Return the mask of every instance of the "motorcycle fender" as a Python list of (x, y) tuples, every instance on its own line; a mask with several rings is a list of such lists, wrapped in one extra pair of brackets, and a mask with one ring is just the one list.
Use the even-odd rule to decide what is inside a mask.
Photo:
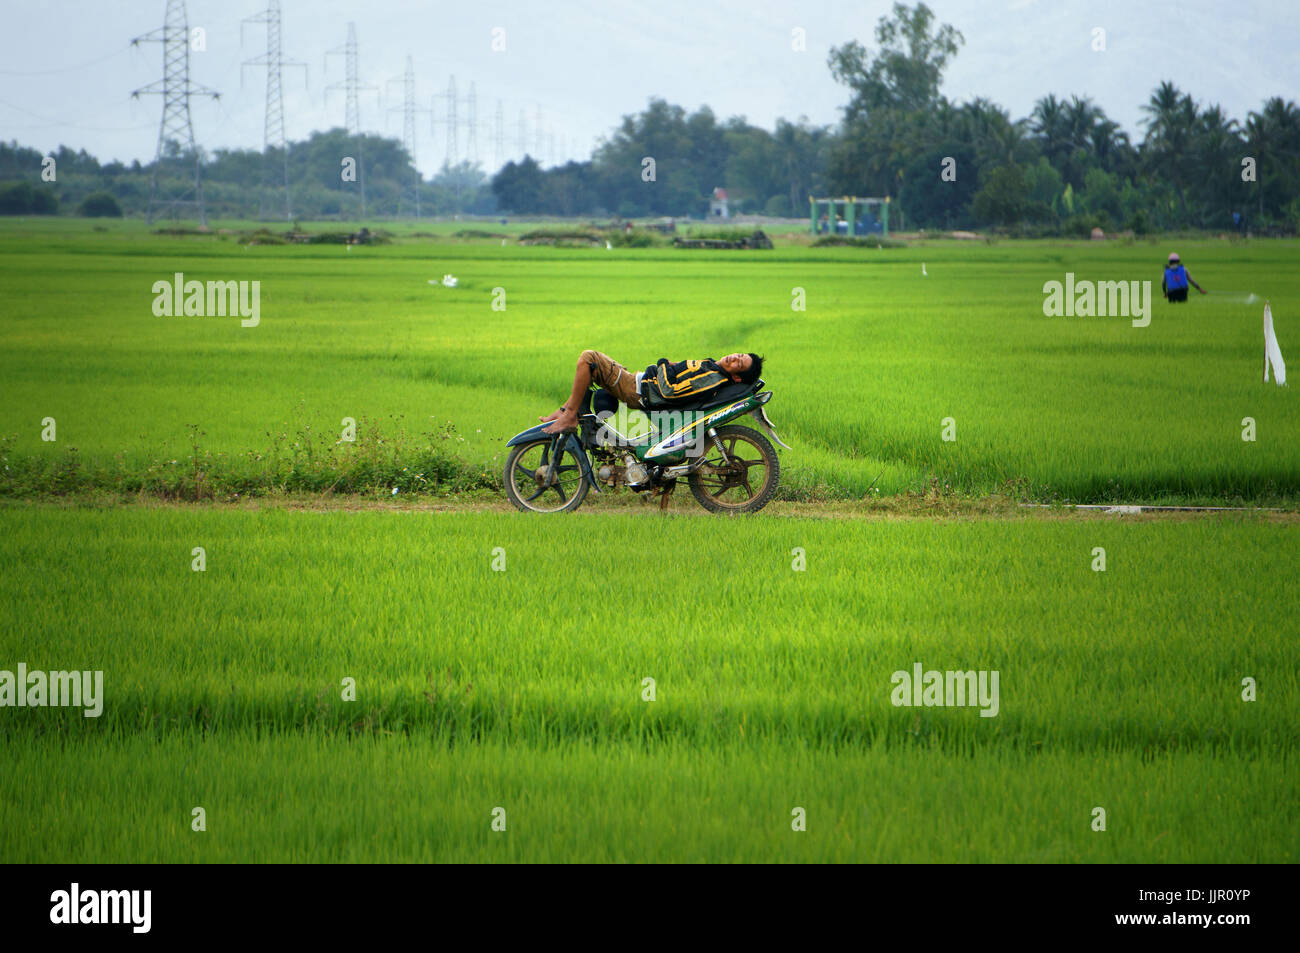
[(751, 411), (751, 415), (756, 418), (767, 435), (780, 446), (785, 449), (793, 449), (784, 443), (776, 433), (774, 427), (766, 414), (765, 407), (760, 406)]
[(523, 443), (533, 442), (539, 439), (550, 438), (552, 435), (543, 432), (545, 427), (549, 426), (549, 423), (541, 423), (512, 437), (506, 444), (508, 446), (514, 446)]
[[(592, 470), (588, 456), (574, 434), (568, 433), (561, 435), (560, 439), (570, 441), (572, 445), (568, 449), (576, 456), (579, 461), (581, 472), (591, 487), (599, 494), (601, 490)], [(531, 443), (541, 439), (551, 439), (554, 435), (544, 433), (544, 428), (550, 424), (542, 423), (516, 435), (507, 442), (507, 447), (525, 443)]]

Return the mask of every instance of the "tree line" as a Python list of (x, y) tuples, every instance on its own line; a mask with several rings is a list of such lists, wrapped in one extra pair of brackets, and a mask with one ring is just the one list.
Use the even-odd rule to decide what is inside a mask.
[[(1089, 97), (1044, 95), (1022, 119), (983, 97), (956, 103), (939, 93), (944, 71), (965, 41), (956, 29), (937, 22), (928, 6), (897, 4), (875, 27), (875, 50), (853, 41), (831, 49), (827, 67), (849, 96), (840, 122), (830, 127), (780, 119), (770, 131), (737, 116), (720, 121), (707, 106), (691, 112), (658, 98), (620, 122), (587, 159), (545, 168), (532, 156), (508, 163), (491, 178), (468, 161), (424, 179), (397, 140), (330, 129), (289, 145), (293, 214), (308, 219), (361, 218), (361, 183), (341, 175), (341, 159), (354, 157), (365, 187), (367, 217), (412, 215), (417, 191), (421, 215), (480, 214), (646, 217), (702, 217), (715, 187), (726, 187), (734, 212), (784, 217), (808, 215), (808, 196), (890, 196), (895, 227), (943, 229), (1000, 227), (1020, 234), (1192, 228), (1294, 233), (1300, 223), (1300, 109), (1290, 100), (1274, 96), (1239, 121), (1215, 104), (1200, 104), (1170, 81), (1160, 83), (1143, 106), (1142, 136), (1136, 142)], [(32, 214), (112, 199), (128, 214), (141, 214), (148, 202), (152, 164), (101, 163), (83, 151), (57, 150), (57, 183), (33, 182), (45, 156), (14, 143), (0, 145), (0, 213)], [(279, 173), (281, 157), (254, 150), (218, 150), (202, 157), (204, 195), (211, 216), (256, 218), (263, 182)]]
[[(429, 216), (459, 213), (486, 214), (497, 211), (484, 170), (467, 162), (444, 168), (429, 180), (419, 175), (400, 141), (368, 134), (353, 136), (337, 127), (288, 144), (290, 207), (293, 218), (358, 220), (364, 217), (397, 217), (414, 208), (417, 188), (421, 215)], [(112, 199), (118, 206), (117, 214), (144, 215), (149, 203), (154, 163), (99, 162), (92, 154), (61, 147), (47, 156), (13, 142), (0, 144), (0, 214), (38, 214), (76, 207), (80, 212), (89, 199)], [(210, 217), (257, 219), (261, 213), (265, 188), (266, 206), (282, 219), (284, 157), (276, 150), (218, 149), (195, 157), (173, 149), (161, 162), (162, 191), (170, 195), (183, 191), (193, 178), (195, 161), (201, 161), (204, 203)], [(53, 180), (47, 183), (40, 178), (44, 167), (53, 168)]]
[[(876, 26), (874, 52), (855, 40), (830, 50), (830, 73), (850, 92), (842, 121), (834, 128), (779, 120), (771, 133), (736, 117), (719, 123), (707, 106), (692, 114), (656, 99), (639, 115), (627, 116), (588, 161), (545, 171), (529, 160), (507, 165), (491, 182), (500, 206), (517, 211), (555, 214), (702, 215), (713, 186), (725, 186), (738, 212), (806, 216), (809, 194), (891, 197), (891, 213), (906, 227), (945, 229), (1003, 227), (1027, 234), (1129, 229), (1138, 233), (1183, 228), (1295, 232), (1300, 221), (1300, 108), (1281, 97), (1271, 97), (1242, 121), (1229, 117), (1218, 104), (1200, 104), (1170, 81), (1160, 83), (1143, 106), (1143, 137), (1136, 142), (1088, 96), (1039, 97), (1029, 116), (1014, 120), (1007, 110), (984, 98), (956, 104), (939, 92), (945, 68), (965, 41), (951, 25), (937, 25), (928, 6), (898, 4)], [(648, 181), (641, 167), (647, 157), (655, 160), (655, 177)]]

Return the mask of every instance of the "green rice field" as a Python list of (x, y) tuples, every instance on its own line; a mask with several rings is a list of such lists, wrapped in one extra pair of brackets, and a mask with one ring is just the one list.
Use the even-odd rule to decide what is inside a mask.
[[(753, 520), (590, 511), (551, 521), (502, 512), (305, 511), (180, 506), (115, 509), (11, 508), (3, 513), (0, 657), (44, 669), (104, 670), (103, 714), (92, 719), (73, 709), (6, 709), (1, 724), (9, 762), (0, 812), (0, 853), (19, 860), (446, 860), (1291, 862), (1300, 849), (1296, 735), (1300, 706), (1291, 606), (1275, 590), (1300, 558), (1294, 526), (1233, 517), (1208, 521), (824, 519), (774, 515)], [(998, 709), (895, 706), (892, 674), (924, 669), (999, 671)], [(207, 810), (207, 832), (189, 830), (192, 807)], [(807, 831), (791, 830), (793, 808), (806, 809)], [(1090, 829), (1094, 807), (1108, 812), (1105, 832)], [(506, 808), (506, 831), (490, 829), (494, 807)], [(192, 547), (205, 547), (206, 571), (192, 570)], [(1106, 571), (1093, 571), (1094, 547), (1106, 549)], [(1243, 701), (1243, 678), (1259, 686), (1255, 701)], [(356, 701), (344, 700), (343, 679), (355, 679)]]
[[(1295, 241), (1183, 241), (1177, 245), (1195, 278), (1215, 293), (1172, 307), (1160, 298), (1160, 264), (1168, 250), (1154, 241), (1054, 243), (930, 241), (899, 249), (809, 248), (798, 232), (771, 251), (706, 252), (672, 249), (522, 247), (511, 241), (401, 238), (385, 246), (249, 246), (233, 234), (158, 236), (137, 221), (73, 230), (67, 222), (0, 224), (3, 414), (0, 424), (12, 496), (17, 472), (74, 458), (80, 471), (99, 471), (98, 485), (137, 489), (198, 457), (230, 476), (229, 486), (276, 485), (265, 466), (311, 443), (320, 454), (336, 450), (345, 417), (358, 421), (358, 441), (401, 433), (464, 462), (488, 483), (499, 478), (504, 440), (565, 398), (579, 351), (596, 347), (633, 368), (656, 361), (750, 350), (766, 354), (772, 416), (795, 451), (783, 465), (785, 490), (846, 498), (919, 489), (931, 481), (977, 495), (1013, 488), (1027, 499), (1086, 501), (1279, 501), (1300, 491), (1300, 413), (1288, 390), (1262, 383), (1262, 304), (1246, 304), (1249, 294), (1270, 299), (1284, 353), (1300, 340), (1300, 278)], [(1043, 285), (1069, 273), (1091, 281), (1154, 280), (1149, 327), (1122, 317), (1045, 317)], [(245, 328), (238, 317), (155, 316), (153, 285), (179, 272), (189, 281), (260, 281), (260, 323)], [(56, 441), (42, 441), (44, 419), (56, 420)], [(21, 481), (22, 487), (60, 482), (48, 474)], [(1255, 421), (1255, 440), (1242, 440), (1246, 417)], [(459, 279), (454, 289), (435, 284), (447, 273)]]
[[(1284, 355), (1300, 342), (1297, 241), (1067, 242), (912, 240), (903, 248), (817, 248), (791, 230), (769, 251), (522, 246), (523, 223), (396, 225), (390, 245), (250, 245), (250, 223), (215, 223), (212, 234), (158, 235), (140, 222), (0, 221), (0, 634), (0, 856), (10, 862), (811, 862), (1294, 863), (1300, 853), (1300, 671), (1292, 584), (1299, 561), (1300, 417), (1291, 390), (1262, 383), (1261, 301), (1269, 298)], [(714, 517), (681, 492), (665, 513), (622, 494), (591, 494), (578, 513), (544, 518), (509, 510), (499, 487), (506, 440), (566, 397), (578, 353), (591, 346), (631, 366), (745, 350), (766, 354), (770, 412), (785, 442), (779, 498), (752, 518)], [(1043, 284), (1076, 279), (1154, 281), (1151, 319), (1044, 316)], [(189, 279), (260, 282), (260, 317), (155, 315), (154, 283)], [(26, 670), (102, 672), (102, 710), (6, 704), (4, 675)], [(955, 704), (911, 704), (897, 692), (927, 671), (980, 673), (996, 691)], [(1125, 517), (1016, 506), (1067, 501), (1245, 506), (1228, 514)], [(1160, 265), (1172, 246), (1211, 294), (1173, 307), (1159, 298)]]

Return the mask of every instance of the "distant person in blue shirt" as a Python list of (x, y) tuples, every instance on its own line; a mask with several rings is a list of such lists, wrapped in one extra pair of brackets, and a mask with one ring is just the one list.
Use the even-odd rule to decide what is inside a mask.
[(1200, 285), (1195, 282), (1182, 264), (1177, 253), (1171, 253), (1162, 280), (1162, 293), (1170, 303), (1187, 301), (1189, 284), (1194, 287), (1202, 294), (1208, 293)]

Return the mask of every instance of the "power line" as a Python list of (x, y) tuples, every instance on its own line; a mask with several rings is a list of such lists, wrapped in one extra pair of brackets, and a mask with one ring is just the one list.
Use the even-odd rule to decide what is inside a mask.
[(41, 121), (41, 126), (30, 124), (26, 126), (16, 126), (12, 128), (39, 128), (53, 126), (75, 128), (89, 131), (108, 132), (119, 132), (134, 131), (153, 127), (153, 123), (149, 123), (126, 127), (106, 127), (85, 125), (79, 122), (71, 122), (51, 119), (47, 117), (33, 112), (19, 105), (0, 99), (0, 104), (9, 107)]
[(223, 101), (217, 101), (217, 107), (229, 128), (234, 130), (239, 133), (242, 138), (250, 141), (255, 140), (255, 133), (250, 132), (248, 128), (244, 126), (242, 121), (231, 114), (227, 109)]
[(0, 70), (0, 74), (8, 75), (29, 76), (51, 75), (77, 71), (104, 62), (129, 50), (132, 44), (128, 44), (108, 54), (76, 65), (58, 68), (39, 70), (12, 70), (6, 69)]

